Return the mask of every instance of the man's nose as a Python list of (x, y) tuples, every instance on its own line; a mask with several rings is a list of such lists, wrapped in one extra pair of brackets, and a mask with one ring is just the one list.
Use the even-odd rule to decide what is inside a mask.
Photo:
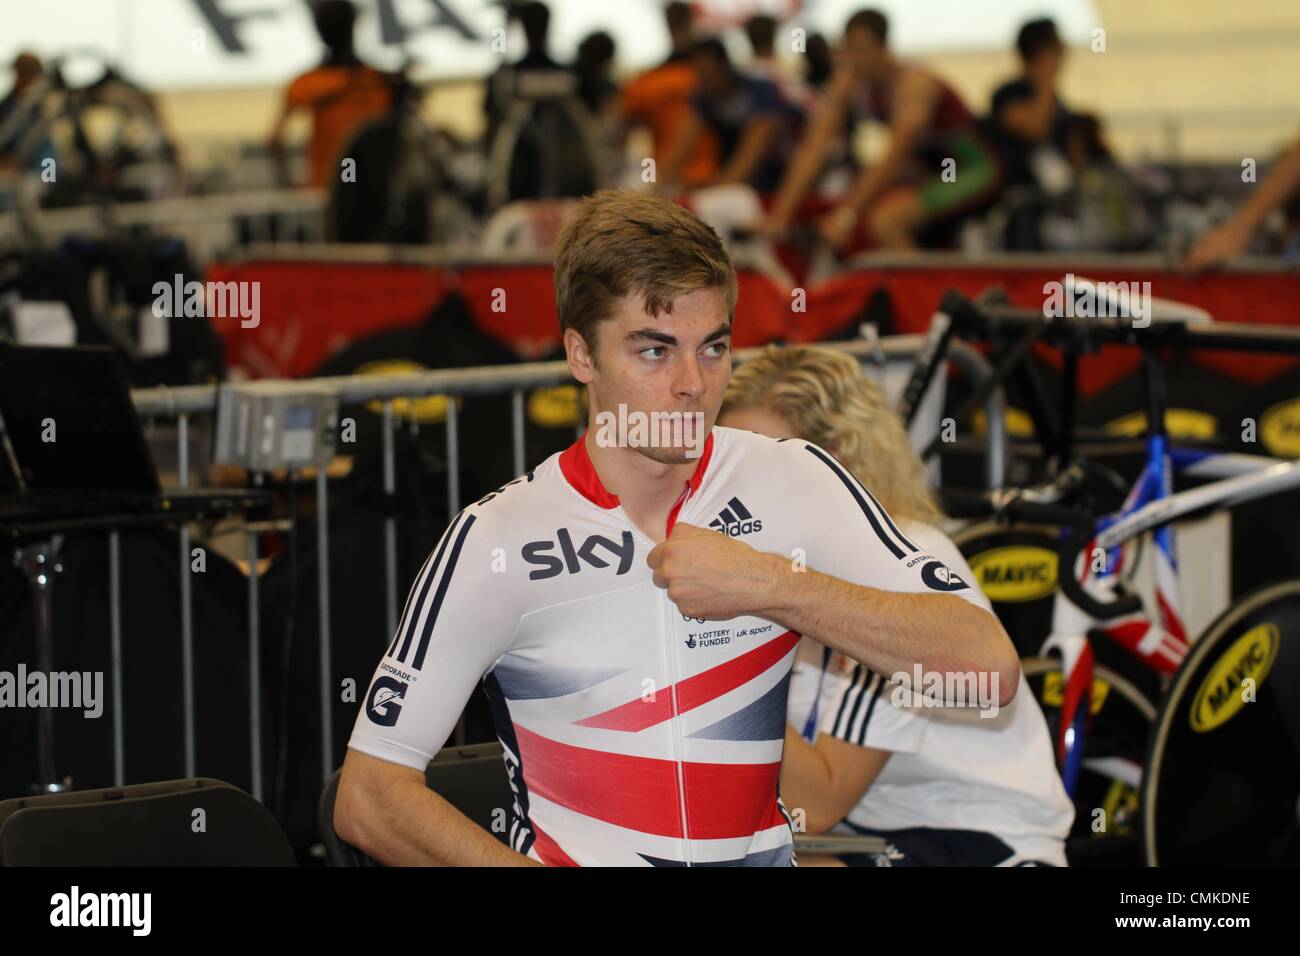
[(682, 359), (674, 370), (673, 385), (674, 394), (695, 399), (703, 395), (705, 388), (704, 378), (699, 367), (698, 358), (693, 354)]

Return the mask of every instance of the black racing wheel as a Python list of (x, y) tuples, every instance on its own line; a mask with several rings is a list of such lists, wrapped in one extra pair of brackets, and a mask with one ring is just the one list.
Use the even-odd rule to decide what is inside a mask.
[(1143, 850), (1148, 865), (1219, 865), (1300, 864), (1300, 580), (1291, 580), (1252, 591), (1221, 614), (1195, 643), (1175, 676), (1158, 715), (1146, 760), (1141, 799)]

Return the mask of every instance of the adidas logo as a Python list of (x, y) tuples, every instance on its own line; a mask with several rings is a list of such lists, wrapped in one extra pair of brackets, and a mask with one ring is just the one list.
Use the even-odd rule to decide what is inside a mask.
[(738, 498), (734, 497), (729, 500), (728, 505), (714, 520), (710, 522), (709, 527), (719, 531), (731, 537), (739, 536), (759, 531), (763, 528), (760, 520), (753, 517)]

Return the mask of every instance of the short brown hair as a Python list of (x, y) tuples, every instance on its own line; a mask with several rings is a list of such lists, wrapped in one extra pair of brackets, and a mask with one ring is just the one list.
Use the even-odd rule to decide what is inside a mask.
[(562, 330), (574, 327), (594, 351), (596, 324), (610, 316), (616, 300), (630, 294), (641, 294), (647, 314), (671, 313), (676, 298), (707, 288), (724, 292), (729, 322), (733, 319), (738, 290), (735, 270), (718, 234), (690, 211), (668, 200), (645, 193), (622, 190), (603, 190), (581, 201), (564, 224), (557, 243), (554, 270), (556, 309)]
[(888, 28), (888, 22), (886, 18), (880, 11), (873, 9), (863, 9), (854, 13), (847, 22), (845, 28), (845, 33), (854, 29), (863, 29), (868, 31), (882, 46), (887, 42)]

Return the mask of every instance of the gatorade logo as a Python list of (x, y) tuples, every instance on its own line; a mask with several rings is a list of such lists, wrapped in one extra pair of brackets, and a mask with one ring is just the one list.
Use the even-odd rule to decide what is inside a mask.
[(1270, 454), (1289, 458), (1300, 457), (1300, 399), (1293, 399), (1270, 407), (1260, 418), (1260, 438)]
[(921, 568), (921, 575), (924, 582), (931, 589), (941, 591), (955, 591), (968, 587), (966, 582), (939, 561), (930, 561)]
[(370, 720), (378, 725), (390, 727), (395, 725), (400, 714), (401, 705), (409, 684), (389, 676), (381, 676), (374, 681), (367, 701), (366, 712)]
[(1056, 590), (1058, 570), (1058, 554), (1049, 548), (1016, 545), (993, 548), (971, 558), (970, 563), (979, 587), (992, 602), (1005, 603), (1029, 602), (1049, 596)]
[(1196, 693), (1189, 717), (1192, 730), (1199, 733), (1206, 733), (1223, 725), (1238, 713), (1246, 703), (1242, 690), (1246, 679), (1253, 679), (1256, 688), (1262, 685), (1276, 657), (1280, 635), (1277, 627), (1270, 623), (1264, 623), (1251, 629), (1237, 639), (1212, 667)]

